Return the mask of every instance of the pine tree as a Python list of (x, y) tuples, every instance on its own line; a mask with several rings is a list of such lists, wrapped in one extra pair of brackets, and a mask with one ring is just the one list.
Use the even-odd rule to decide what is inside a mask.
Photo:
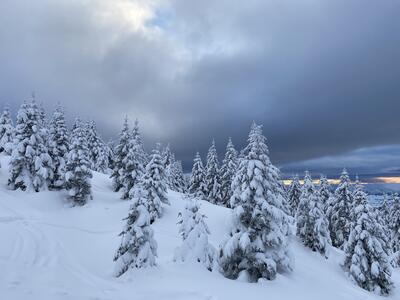
[(189, 193), (201, 198), (204, 198), (206, 194), (205, 176), (205, 172), (199, 152), (197, 152), (194, 159), (192, 170), (189, 182), (189, 187), (188, 189)]
[(135, 185), (138, 184), (141, 178), (145, 172), (145, 165), (143, 165), (144, 161), (141, 142), (139, 134), (134, 130), (131, 135), (130, 139), (128, 140), (127, 149), (128, 151), (126, 156), (122, 160), (122, 167), (120, 172), (121, 176), (122, 188), (123, 193), (121, 199), (128, 199), (130, 192)]
[(332, 196), (329, 201), (329, 206), (327, 210), (327, 215), (329, 222), (329, 226), (331, 239), (333, 247), (341, 248), (348, 239), (350, 231), (351, 218), (350, 214), (350, 210), (353, 204), (353, 198), (350, 189), (350, 180), (347, 171), (343, 170), (340, 178), (340, 182), (335, 192)]
[(381, 205), (379, 207), (379, 212), (383, 221), (385, 226), (388, 226), (390, 221), (390, 209), (388, 195), (386, 194), (384, 194), (383, 200)]
[(75, 205), (84, 205), (88, 200), (92, 198), (90, 178), (92, 178), (92, 173), (90, 167), (90, 162), (88, 158), (89, 152), (87, 148), (87, 144), (85, 140), (86, 136), (83, 125), (78, 118), (75, 122), (71, 138), (70, 149), (67, 156), (65, 183), (66, 188), (69, 194), (69, 198), (73, 203)]
[(0, 117), (0, 153), (4, 152), (7, 154), (11, 154), (14, 135), (14, 131), (13, 124), (10, 113), (9, 108), (6, 106), (3, 112)]
[(119, 235), (122, 236), (122, 240), (114, 258), (116, 264), (115, 275), (118, 277), (126, 273), (129, 269), (136, 268), (136, 269), (154, 266), (156, 265), (157, 249), (157, 244), (154, 238), (152, 229), (150, 223), (150, 215), (147, 208), (148, 192), (139, 185), (134, 188), (133, 195), (132, 204), (130, 208), (129, 214), (126, 219), (126, 224), (123, 230)]
[(176, 261), (193, 261), (201, 263), (209, 270), (212, 270), (215, 262), (216, 252), (215, 248), (208, 242), (208, 236), (210, 232), (205, 220), (206, 217), (200, 213), (200, 204), (195, 200), (188, 200), (185, 206), (185, 210), (178, 215), (179, 233), (183, 241), (182, 245), (176, 249), (174, 259)]
[(186, 191), (186, 181), (183, 172), (181, 161), (174, 161), (172, 165), (170, 167), (169, 182), (169, 186), (171, 190), (178, 192), (185, 193)]
[(329, 200), (331, 196), (330, 186), (326, 176), (322, 175), (321, 174), (319, 188), (319, 193), (322, 205), (323, 205), (324, 212), (325, 214), (328, 206)]
[(389, 256), (389, 250), (385, 239), (384, 226), (378, 222), (378, 219), (373, 209), (367, 202), (367, 196), (364, 192), (361, 185), (357, 185), (354, 195), (354, 204), (353, 208), (356, 222), (352, 223), (349, 239), (344, 248), (345, 256), (343, 267), (352, 281), (359, 285), (363, 289), (386, 295), (392, 290), (393, 286), (391, 279), (391, 270)]
[(399, 194), (394, 194), (393, 197), (392, 204), (390, 209), (389, 222), (388, 226), (391, 232), (391, 247), (394, 254), (393, 257), (393, 261), (392, 263), (394, 267), (400, 267), (400, 199), (398, 195)]
[(11, 155), (10, 166), (10, 172), (8, 184), (11, 189), (33, 190), (37, 192), (41, 190), (46, 190), (50, 181), (53, 177), (52, 168), (52, 161), (48, 152), (44, 131), (41, 126), (42, 124), (36, 103), (33, 99), (30, 103), (24, 102), (18, 112), (16, 122), (14, 148)]
[(147, 164), (145, 173), (141, 181), (141, 184), (148, 194), (147, 197), (147, 206), (150, 216), (150, 222), (153, 223), (157, 218), (161, 217), (162, 213), (162, 203), (170, 205), (167, 195), (167, 190), (165, 174), (164, 166), (162, 162), (160, 152), (158, 146), (153, 151), (151, 161)]
[(133, 139), (137, 141), (136, 142), (138, 146), (138, 150), (140, 161), (143, 166), (145, 166), (148, 164), (149, 160), (148, 155), (145, 150), (143, 141), (140, 133), (139, 122), (136, 118), (133, 128), (132, 133), (132, 135)]
[(221, 204), (221, 195), (219, 174), (218, 157), (216, 149), (214, 139), (209, 149), (207, 156), (207, 161), (205, 173), (205, 181), (207, 194), (206, 195), (207, 200), (212, 203), (217, 204)]
[(88, 158), (91, 164), (91, 169), (98, 172), (106, 173), (108, 169), (108, 156), (107, 147), (101, 138), (97, 131), (95, 122), (93, 120), (86, 123), (86, 131), (88, 146), (89, 156)]
[(291, 270), (291, 260), (288, 250), (288, 217), (284, 210), (284, 204), (280, 194), (275, 194), (272, 188), (278, 183), (270, 182), (269, 169), (271, 165), (268, 155), (268, 150), (265, 137), (263, 136), (261, 126), (253, 124), (249, 136), (248, 145), (243, 152), (244, 156), (240, 161), (239, 165), (232, 184), (233, 194), (230, 205), (234, 208), (232, 221), (233, 225), (229, 239), (220, 247), (220, 265), (223, 273), (226, 277), (235, 279), (244, 272), (252, 281), (256, 281), (260, 278), (265, 278), (271, 280), (275, 278), (277, 273)]
[(64, 110), (58, 105), (53, 114), (52, 118), (50, 122), (49, 135), (50, 135), (49, 142), (49, 154), (53, 162), (53, 173), (54, 175), (49, 186), (53, 189), (60, 189), (64, 188), (65, 182), (65, 169), (66, 159), (69, 149), (69, 138), (67, 128), (65, 122)]
[(220, 172), (220, 176), (221, 188), (220, 186), (221, 194), (221, 204), (224, 206), (229, 207), (229, 203), (232, 193), (231, 184), (237, 168), (238, 161), (237, 157), (238, 155), (230, 138), (229, 138), (224, 159), (221, 168)]
[(129, 119), (125, 118), (122, 129), (119, 136), (119, 142), (116, 146), (114, 150), (114, 168), (111, 177), (113, 180), (113, 191), (118, 192), (123, 186), (123, 170), (124, 166), (123, 162), (124, 158), (128, 155), (128, 149), (129, 151), (128, 144), (131, 139), (131, 133), (129, 129), (128, 120)]
[(327, 258), (330, 244), (331, 244), (328, 226), (328, 222), (323, 211), (323, 208), (319, 193), (316, 191), (310, 175), (307, 171), (306, 173), (296, 216), (297, 220), (297, 235), (301, 240), (305, 246), (309, 247), (313, 251), (319, 252)]
[(299, 175), (295, 175), (293, 178), (288, 190), (287, 196), (290, 208), (291, 215), (295, 217), (297, 210), (300, 200), (301, 194), (301, 187), (298, 176)]

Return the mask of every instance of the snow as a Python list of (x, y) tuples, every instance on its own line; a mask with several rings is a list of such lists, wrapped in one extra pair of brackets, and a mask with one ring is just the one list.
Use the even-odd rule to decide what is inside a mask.
[[(113, 257), (120, 243), (118, 235), (122, 229), (131, 202), (120, 200), (120, 194), (112, 192), (112, 181), (105, 175), (94, 172), (92, 180), (93, 200), (83, 207), (72, 207), (66, 200), (66, 192), (52, 192), (28, 193), (20, 191), (11, 191), (6, 188), (8, 158), (0, 155), (0, 255), (0, 298), (10, 300), (98, 299), (139, 300), (146, 299), (201, 300), (268, 299), (307, 300), (319, 299), (330, 300), (357, 300), (382, 299), (379, 295), (362, 290), (347, 279), (339, 264), (343, 257), (343, 253), (333, 248), (328, 260), (306, 248), (293, 236), (291, 244), (291, 250), (295, 257), (294, 271), (290, 274), (280, 275), (273, 281), (263, 280), (257, 283), (248, 283), (243, 280), (230, 281), (217, 272), (211, 273), (199, 263), (181, 263), (173, 262), (174, 249), (181, 244), (176, 223), (178, 213), (184, 209), (185, 200), (182, 194), (169, 191), (168, 196), (172, 206), (164, 206), (164, 215), (154, 223), (153, 227), (158, 246), (157, 267), (136, 270), (117, 279), (113, 276), (114, 266)], [(201, 201), (201, 212), (207, 216), (206, 220), (211, 232), (209, 242), (218, 248), (228, 230), (231, 210)], [(400, 283), (400, 273), (398, 269), (393, 272), (393, 280), (398, 287)], [(400, 299), (400, 292), (396, 289), (387, 299)]]

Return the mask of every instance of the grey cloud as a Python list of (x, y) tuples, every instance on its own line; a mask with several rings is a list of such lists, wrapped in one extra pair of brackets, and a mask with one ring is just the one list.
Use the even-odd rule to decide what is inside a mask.
[[(238, 147), (243, 147), (251, 120), (263, 123), (274, 162), (284, 165), (321, 156), (336, 156), (363, 147), (399, 143), (400, 79), (400, 36), (399, 3), (395, 1), (285, 1), (251, 1), (233, 3), (229, 1), (155, 1), (155, 18), (147, 23), (150, 34), (130, 28), (129, 24), (103, 18), (103, 6), (107, 1), (39, 1), (6, 0), (1, 3), (0, 18), (0, 70), (1, 102), (10, 101), (14, 109), (34, 90), (49, 109), (56, 100), (65, 104), (70, 115), (78, 114), (94, 118), (106, 135), (116, 134), (125, 114), (140, 119), (148, 145), (156, 141), (169, 142), (188, 168), (195, 150), (205, 153), (213, 137), (222, 155), (229, 135)], [(140, 4), (146, 1), (131, 1)]]

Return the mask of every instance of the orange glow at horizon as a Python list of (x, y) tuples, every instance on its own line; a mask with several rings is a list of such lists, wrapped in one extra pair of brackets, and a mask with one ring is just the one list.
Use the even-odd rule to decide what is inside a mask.
[(378, 181), (385, 183), (394, 184), (400, 184), (400, 177), (376, 177), (375, 179)]
[[(371, 182), (361, 182), (361, 184), (379, 183), (394, 184), (400, 184), (400, 176), (398, 177), (393, 176), (389, 177), (386, 177), (381, 176), (377, 177), (369, 178), (373, 181)], [(340, 180), (338, 179), (327, 179), (328, 183), (332, 185), (336, 185), (339, 184)], [(291, 179), (287, 179), (283, 180), (284, 185), (289, 185), (293, 182), (292, 181)], [(314, 179), (313, 182), (316, 186), (320, 183), (320, 179)], [(299, 180), (300, 184), (304, 184), (304, 180)]]

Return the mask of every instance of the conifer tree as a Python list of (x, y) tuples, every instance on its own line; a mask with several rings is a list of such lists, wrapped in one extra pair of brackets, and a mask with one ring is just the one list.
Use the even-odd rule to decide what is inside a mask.
[(145, 165), (142, 164), (145, 162), (143, 155), (141, 142), (139, 133), (138, 132), (138, 128), (136, 124), (127, 145), (127, 154), (122, 160), (122, 167), (120, 172), (121, 176), (122, 188), (123, 194), (121, 198), (124, 199), (128, 199), (130, 192), (135, 185), (138, 184), (141, 178), (145, 172)]
[(52, 161), (48, 152), (45, 137), (41, 125), (42, 124), (38, 108), (36, 103), (33, 99), (30, 103), (24, 102), (18, 112), (16, 122), (14, 148), (11, 155), (10, 166), (10, 172), (8, 182), (9, 187), (14, 190), (16, 189), (29, 190), (31, 189), (37, 192), (41, 190), (46, 190), (50, 181), (53, 177), (52, 168)]
[(144, 166), (148, 165), (149, 159), (148, 155), (145, 150), (143, 141), (140, 133), (139, 122), (136, 118), (132, 131), (132, 136), (135, 141), (136, 139), (136, 142), (138, 146), (138, 150), (140, 161), (140, 163)]
[(219, 168), (218, 157), (216, 149), (214, 140), (213, 140), (208, 152), (207, 156), (207, 160), (205, 173), (206, 195), (206, 199), (210, 202), (216, 204), (221, 204), (221, 190), (219, 174)]
[(400, 267), (400, 198), (397, 193), (393, 195), (392, 204), (390, 209), (389, 222), (389, 226), (388, 226), (391, 232), (391, 246), (393, 253), (393, 259), (392, 263), (394, 267)]
[(348, 239), (350, 231), (351, 218), (350, 213), (351, 208), (353, 204), (353, 198), (350, 189), (350, 180), (347, 171), (344, 169), (340, 177), (340, 182), (337, 188), (329, 201), (329, 206), (327, 209), (327, 215), (329, 222), (329, 226), (331, 239), (333, 247), (341, 248)]
[(195, 200), (188, 200), (185, 206), (185, 210), (178, 215), (178, 219), (179, 233), (183, 241), (182, 245), (175, 250), (174, 261), (192, 261), (202, 263), (208, 270), (212, 270), (215, 262), (216, 254), (216, 250), (208, 241), (208, 236), (210, 232), (205, 220), (206, 217), (200, 213), (200, 204)]
[(85, 130), (82, 123), (79, 119), (76, 119), (73, 129), (71, 140), (70, 149), (67, 156), (65, 183), (66, 189), (68, 190), (69, 198), (73, 203), (75, 205), (82, 205), (86, 204), (88, 200), (92, 198), (90, 177), (92, 179), (92, 173), (90, 167), (90, 162), (88, 158), (89, 152), (87, 148), (86, 137)]
[(146, 190), (147, 194), (147, 205), (148, 211), (150, 215), (150, 222), (153, 223), (157, 218), (161, 217), (162, 213), (162, 203), (170, 205), (167, 195), (167, 190), (165, 174), (164, 166), (162, 162), (160, 153), (158, 145), (152, 152), (152, 157), (149, 163), (147, 164), (145, 173), (141, 181), (142, 188)]
[(321, 175), (320, 180), (319, 189), (319, 193), (322, 205), (323, 205), (324, 212), (325, 214), (328, 206), (329, 200), (331, 196), (330, 186), (327, 178), (323, 175)]
[(263, 136), (261, 127), (253, 123), (249, 136), (248, 145), (243, 152), (243, 157), (240, 162), (232, 184), (233, 194), (230, 207), (234, 207), (230, 236), (223, 244), (220, 249), (220, 265), (223, 273), (226, 277), (235, 279), (244, 272), (251, 281), (256, 281), (260, 278), (265, 278), (271, 280), (275, 278), (277, 273), (291, 270), (292, 261), (288, 251), (288, 216), (284, 211), (284, 204), (281, 195), (274, 193), (272, 188), (278, 184), (269, 181), (271, 177), (268, 173), (271, 165), (268, 155), (268, 150), (265, 137)]
[(331, 244), (328, 226), (328, 222), (323, 211), (323, 208), (319, 193), (316, 191), (310, 175), (307, 171), (306, 173), (296, 216), (297, 220), (297, 234), (305, 246), (309, 247), (312, 250), (318, 252), (327, 257), (330, 244)]
[(91, 169), (98, 172), (106, 173), (108, 169), (108, 155), (106, 145), (101, 138), (97, 130), (95, 122), (92, 120), (87, 122), (86, 129), (87, 140), (88, 146), (89, 156), (88, 158), (91, 164)]
[(12, 146), (14, 135), (14, 129), (13, 124), (10, 113), (9, 108), (6, 106), (3, 112), (0, 117), (0, 153), (4, 152), (9, 155), (12, 151)]
[(197, 152), (194, 159), (192, 170), (189, 182), (189, 187), (188, 189), (189, 193), (201, 198), (204, 198), (206, 194), (205, 176), (205, 172), (199, 152)]
[(129, 269), (136, 268), (136, 269), (154, 266), (156, 265), (157, 249), (157, 244), (154, 238), (152, 229), (150, 223), (150, 215), (147, 208), (148, 192), (139, 185), (137, 185), (132, 192), (133, 198), (128, 217), (126, 219), (126, 224), (120, 235), (122, 239), (121, 243), (114, 257), (114, 261), (116, 262), (115, 275), (118, 277), (126, 273)]
[(383, 200), (381, 205), (379, 207), (379, 212), (383, 221), (385, 226), (388, 226), (390, 221), (390, 209), (388, 195), (386, 194), (384, 194)]
[(230, 198), (232, 195), (232, 191), (231, 186), (233, 178), (236, 172), (238, 161), (238, 155), (230, 138), (229, 138), (224, 159), (221, 168), (220, 172), (220, 176), (221, 188), (220, 186), (221, 194), (221, 204), (224, 206), (229, 207)]
[(371, 206), (367, 201), (367, 196), (364, 192), (360, 183), (356, 188), (354, 195), (354, 204), (353, 208), (356, 221), (352, 223), (349, 239), (344, 248), (345, 254), (345, 259), (343, 263), (343, 267), (352, 281), (364, 289), (385, 295), (389, 293), (393, 288), (393, 284), (391, 280), (390, 253), (387, 243), (385, 239), (384, 226), (379, 222), (375, 212)]
[(291, 215), (295, 217), (297, 210), (300, 200), (301, 194), (301, 186), (299, 180), (298, 175), (295, 175), (293, 178), (288, 190), (288, 194), (287, 196), (290, 208)]
[(114, 156), (113, 160), (114, 162), (114, 166), (113, 171), (111, 177), (113, 180), (113, 191), (118, 192), (123, 186), (123, 170), (124, 166), (123, 162), (124, 158), (128, 155), (128, 144), (131, 138), (131, 133), (129, 129), (128, 121), (127, 116), (124, 120), (123, 126), (119, 136), (119, 141), (114, 150)]
[(174, 161), (172, 165), (170, 167), (169, 182), (169, 186), (171, 190), (178, 192), (185, 193), (186, 191), (186, 181), (183, 172), (181, 161)]
[(49, 139), (49, 154), (53, 162), (53, 177), (49, 186), (53, 189), (60, 189), (64, 188), (65, 182), (65, 170), (66, 160), (69, 149), (69, 138), (67, 128), (65, 123), (65, 119), (64, 112), (60, 105), (58, 105), (55, 110), (49, 125), (50, 126), (49, 131), (50, 138)]

